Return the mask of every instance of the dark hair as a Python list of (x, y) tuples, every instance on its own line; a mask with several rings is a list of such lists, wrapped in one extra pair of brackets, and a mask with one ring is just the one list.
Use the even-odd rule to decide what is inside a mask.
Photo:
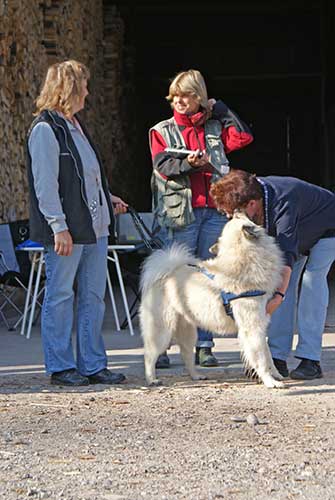
[(248, 204), (250, 200), (257, 200), (262, 198), (262, 189), (261, 184), (257, 181), (256, 174), (251, 174), (245, 171), (236, 169), (232, 169), (230, 172), (217, 182), (211, 185), (210, 194), (218, 210), (223, 211), (229, 214), (233, 214), (234, 210), (243, 208)]

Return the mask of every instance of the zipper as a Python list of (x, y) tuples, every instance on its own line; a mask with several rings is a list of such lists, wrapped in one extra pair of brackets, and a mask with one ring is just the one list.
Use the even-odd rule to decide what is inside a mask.
[[(205, 208), (208, 208), (209, 198), (209, 192), (207, 182), (207, 176), (205, 175), (203, 175), (204, 186), (205, 190)], [(197, 131), (193, 123), (192, 124), (192, 128), (193, 128), (196, 140), (197, 141), (199, 150), (201, 151), (201, 146)]]
[(104, 205), (103, 204), (103, 202), (101, 190), (98, 177), (96, 177), (96, 182), (98, 191), (99, 201), (100, 206)]
[(258, 177), (257, 176), (257, 180), (261, 185), (263, 189), (264, 211), (265, 217), (265, 228), (267, 233), (269, 233), (269, 212), (268, 208), (269, 202), (269, 196), (268, 189), (266, 184), (263, 180)]
[(81, 194), (84, 201), (84, 202), (88, 208), (90, 210), (84, 191), (84, 180), (80, 174), (78, 165), (77, 161), (72, 152), (67, 140), (67, 135), (65, 130), (63, 126), (58, 124), (57, 123), (54, 118), (50, 112), (48, 112), (48, 114), (51, 118), (55, 125), (63, 130), (65, 141), (65, 143), (70, 155), (72, 158), (74, 162), (77, 174), (80, 180), (81, 190)]
[(205, 187), (206, 205), (205, 204), (206, 208), (208, 208), (209, 202), (209, 193), (207, 180), (207, 176), (205, 175), (203, 175), (204, 179)]
[(201, 146), (197, 131), (196, 130), (196, 129), (193, 123), (192, 124), (192, 128), (193, 128), (196, 140), (197, 141), (199, 150), (201, 151)]

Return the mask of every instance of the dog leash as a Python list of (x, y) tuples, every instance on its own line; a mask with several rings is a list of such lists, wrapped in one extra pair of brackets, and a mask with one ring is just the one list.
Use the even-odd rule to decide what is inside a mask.
[[(222, 299), (226, 314), (234, 320), (233, 312), (231, 304), (231, 301), (241, 298), (247, 298), (259, 296), (262, 296), (266, 294), (266, 292), (261, 290), (250, 290), (239, 294), (235, 294), (231, 292), (226, 292), (222, 290), (220, 293)], [(210, 273), (205, 269), (201, 267), (198, 267), (199, 271), (209, 278), (214, 281), (215, 275)]]
[(145, 246), (151, 251), (157, 248), (162, 248), (163, 245), (159, 238), (154, 236), (154, 234), (147, 226), (144, 222), (143, 219), (137, 211), (132, 207), (128, 205), (128, 211), (132, 219), (134, 224), (142, 239)]

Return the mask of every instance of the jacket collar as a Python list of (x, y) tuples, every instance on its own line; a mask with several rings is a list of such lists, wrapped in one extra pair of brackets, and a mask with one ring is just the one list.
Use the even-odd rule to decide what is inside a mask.
[(197, 127), (201, 126), (205, 123), (207, 116), (207, 114), (202, 110), (192, 115), (181, 114), (174, 110), (174, 118), (177, 124), (181, 126), (190, 127)]

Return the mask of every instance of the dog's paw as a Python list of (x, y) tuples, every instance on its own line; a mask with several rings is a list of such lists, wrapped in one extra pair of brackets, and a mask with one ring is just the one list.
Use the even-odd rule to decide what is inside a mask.
[(149, 382), (148, 381), (148, 385), (151, 387), (154, 387), (162, 385), (162, 381), (159, 379), (155, 379)]
[(286, 385), (281, 381), (274, 379), (270, 380), (268, 380), (265, 382), (264, 383), (267, 388), (279, 388), (281, 389), (286, 387)]
[(277, 388), (282, 389), (287, 388), (287, 386), (284, 382), (276, 380), (276, 382), (274, 388)]

